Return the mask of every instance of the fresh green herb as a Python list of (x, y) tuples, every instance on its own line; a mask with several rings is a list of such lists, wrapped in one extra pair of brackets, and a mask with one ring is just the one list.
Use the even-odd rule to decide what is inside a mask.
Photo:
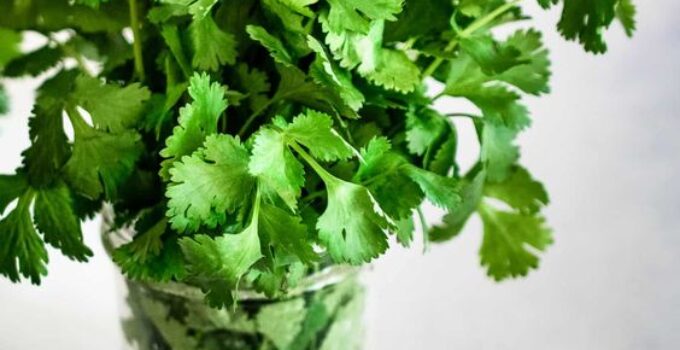
[[(155, 0), (0, 0), (0, 77), (7, 78), (31, 76), (43, 79), (29, 122), (31, 144), (15, 174), (0, 177), (0, 273), (15, 282), (27, 279), (38, 284), (47, 272), (47, 243), (74, 260), (85, 261), (93, 254), (84, 244), (81, 223), (108, 203), (115, 209), (115, 228), (134, 226), (135, 238), (113, 251), (113, 259), (131, 279), (152, 282), (179, 281), (203, 288), (210, 306), (226, 306), (237, 300), (239, 287), (247, 284), (272, 297), (280, 296), (303, 275), (330, 264), (366, 264), (384, 253), (392, 240), (409, 247), (414, 238), (414, 215), (426, 200), (447, 212), (441, 224), (430, 226), (423, 220), (425, 242), (444, 242), (458, 235), (472, 215), (478, 212), (484, 224), (481, 263), (495, 280), (525, 275), (538, 265), (538, 256), (553, 240), (541, 212), (549, 197), (541, 184), (519, 165), (520, 154), (515, 139), (532, 122), (522, 96), (549, 93), (550, 62), (538, 29), (523, 28), (504, 38), (494, 34), (494, 28), (526, 19), (520, 1), (500, 0)], [(328, 340), (343, 336), (343, 316), (349, 320), (357, 305), (329, 306), (318, 301), (307, 308), (301, 299), (263, 309), (253, 322), (274, 347), (306, 346), (314, 339), (310, 329), (322, 329), (337, 309), (337, 320), (328, 332)], [(629, 0), (538, 0), (541, 7), (563, 6), (558, 31), (596, 54), (607, 50), (602, 33), (617, 19), (630, 36), (635, 28), (635, 8)], [(456, 162), (459, 151), (456, 117), (474, 124), (481, 149), (476, 165), (463, 170)], [(443, 96), (471, 101), (477, 111), (436, 111), (433, 104)], [(24, 33), (30, 31), (43, 36), (42, 45), (27, 53), (19, 49)], [(7, 95), (0, 84), (0, 113), (7, 111)], [(274, 322), (278, 314), (295, 315), (285, 324)], [(443, 83), (441, 94), (432, 93), (431, 80)], [(168, 333), (179, 326), (167, 322)]]

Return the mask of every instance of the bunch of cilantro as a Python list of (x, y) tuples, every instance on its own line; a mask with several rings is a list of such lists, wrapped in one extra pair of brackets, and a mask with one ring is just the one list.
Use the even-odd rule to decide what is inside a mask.
[[(211, 306), (232, 304), (235, 290), (246, 284), (275, 298), (309, 272), (331, 264), (365, 264), (386, 252), (390, 238), (407, 247), (414, 240), (414, 215), (425, 200), (447, 211), (442, 224), (426, 230), (425, 240), (439, 242), (456, 237), (471, 216), (478, 213), (484, 225), (481, 263), (495, 280), (521, 276), (538, 265), (538, 254), (553, 241), (540, 211), (549, 201), (545, 189), (518, 162), (517, 135), (531, 124), (529, 114), (521, 100), (524, 95), (540, 95), (549, 91), (550, 62), (537, 29), (521, 29), (504, 38), (492, 34), (495, 27), (526, 19), (518, 1), (487, 0), (0, 0), (0, 77), (10, 79), (30, 76), (43, 78), (29, 121), (31, 144), (15, 174), (0, 176), (0, 273), (16, 283), (24, 278), (38, 284), (47, 272), (47, 244), (74, 260), (85, 261), (93, 254), (83, 242), (81, 222), (98, 213), (106, 202), (114, 207), (116, 228), (135, 226), (135, 239), (115, 250), (113, 257), (130, 279), (146, 281), (179, 281), (202, 287)], [(600, 53), (607, 49), (602, 34), (617, 18), (629, 34), (633, 33), (635, 8), (629, 0), (538, 0), (542, 7), (563, 6), (558, 29), (567, 39), (579, 41), (589, 51)], [(470, 170), (457, 166), (458, 137), (453, 118), (468, 118), (474, 125), (481, 148), (477, 163)], [(434, 110), (433, 103), (443, 96), (467, 100), (477, 107), (478, 114)], [(27, 52), (20, 48), (25, 32), (41, 35), (41, 46)], [(446, 86), (440, 94), (431, 93), (432, 79)], [(0, 110), (6, 110), (7, 97), (0, 88)]]

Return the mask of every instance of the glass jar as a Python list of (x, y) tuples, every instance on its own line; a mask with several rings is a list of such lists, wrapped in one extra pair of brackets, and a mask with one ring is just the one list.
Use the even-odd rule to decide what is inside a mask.
[[(362, 348), (363, 338), (363, 311), (364, 291), (358, 280), (358, 269), (341, 266), (332, 266), (304, 278), (296, 290), (291, 290), (285, 298), (271, 300), (252, 290), (239, 290), (239, 302), (234, 308), (224, 309), (213, 308), (204, 303), (204, 293), (196, 287), (177, 282), (163, 283), (147, 283), (129, 280), (121, 274), (122, 314), (122, 327), (127, 340), (127, 349), (146, 350), (192, 350), (196, 349), (219, 350), (353, 350)], [(110, 231), (106, 214), (103, 225), (103, 239), (105, 247), (109, 252), (132, 239), (134, 233), (129, 230)]]

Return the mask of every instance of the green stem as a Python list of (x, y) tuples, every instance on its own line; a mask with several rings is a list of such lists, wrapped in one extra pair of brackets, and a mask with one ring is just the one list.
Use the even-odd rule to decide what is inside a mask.
[[(522, 0), (514, 0), (496, 8), (496, 9), (485, 16), (476, 20), (469, 26), (458, 34), (447, 46), (443, 52), (450, 52), (454, 50), (459, 43), (459, 39), (468, 37), (478, 30), (484, 27), (501, 15), (512, 8)], [(444, 62), (444, 58), (438, 56), (426, 69), (423, 76), (427, 77), (432, 75), (439, 67)]]
[(445, 115), (448, 117), (456, 118), (454, 117), (460, 117), (472, 119), (480, 119), (481, 117), (477, 115), (466, 113), (449, 113)]
[(259, 109), (251, 114), (246, 121), (237, 134), (242, 138), (243, 138), (253, 122), (263, 113), (270, 107), (275, 103), (280, 100), (277, 98), (273, 98), (266, 103)]
[(337, 121), (343, 131), (344, 132), (348, 142), (352, 145), (354, 145), (354, 141), (347, 124), (337, 112), (332, 114), (334, 115), (333, 116)]
[(313, 192), (303, 198), (303, 201), (306, 202), (310, 202), (318, 198), (322, 197), (326, 194), (326, 190), (324, 189), (325, 190), (321, 190)]
[(292, 142), (288, 145), (294, 150), (308, 163), (327, 185), (327, 187), (338, 180), (325, 169), (308, 153), (300, 146), (296, 142)]
[(420, 223), (422, 231), (423, 237), (423, 252), (426, 253), (428, 252), (430, 244), (429, 239), (429, 226), (426, 219), (421, 207), (418, 207), (416, 210)]
[(133, 45), (134, 65), (136, 74), (141, 81), (145, 80), (145, 73), (141, 38), (139, 17), (137, 1), (135, 0), (129, 0), (129, 8), (130, 24), (133, 34)]

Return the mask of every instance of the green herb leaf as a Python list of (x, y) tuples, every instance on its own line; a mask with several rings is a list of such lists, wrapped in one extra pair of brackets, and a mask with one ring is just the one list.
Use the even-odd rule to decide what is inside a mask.
[(115, 132), (119, 132), (134, 126), (138, 122), (144, 107), (143, 103), (150, 98), (150, 94), (149, 90), (137, 83), (122, 87), (111, 84), (106, 84), (98, 79), (85, 76), (81, 76), (76, 79), (74, 94), (73, 97), (78, 104), (89, 112), (95, 126), (99, 129)]
[[(561, 34), (566, 38), (570, 40), (577, 40), (584, 46), (586, 50), (596, 53), (602, 53), (606, 51), (607, 47), (603, 37), (604, 30), (608, 28), (617, 16), (617, 9), (623, 7), (624, 15), (619, 17), (624, 25), (626, 32), (630, 35), (634, 29), (634, 24), (632, 18), (635, 12), (632, 3), (628, 0), (596, 0), (588, 2), (584, 2), (580, 0), (562, 0), (563, 6), (561, 19), (558, 24), (558, 28)], [(561, 1), (559, 0), (538, 0), (540, 5), (546, 8)]]
[(0, 237), (0, 273), (14, 282), (19, 282), (22, 276), (31, 280), (32, 284), (40, 284), (41, 278), (47, 274), (46, 264), (48, 260), (47, 252), (43, 242), (34, 227), (30, 214), (30, 207), (33, 200), (34, 194), (28, 191), (20, 196), (16, 208), (0, 221), (0, 232), (4, 233)]
[(538, 268), (538, 258), (535, 251), (544, 251), (552, 242), (551, 232), (545, 225), (544, 219), (539, 216), (497, 210), (485, 205), (481, 207), (480, 212), (484, 226), (484, 237), (480, 251), (482, 265), (486, 266), (488, 274), (495, 279), (499, 280), (509, 277), (525, 276), (530, 269)]
[(202, 225), (213, 228), (225, 222), (227, 212), (233, 212), (247, 202), (253, 188), (254, 180), (248, 173), (249, 156), (247, 151), (241, 144), (239, 140), (227, 135), (212, 135), (206, 140), (204, 148), (197, 151), (191, 156), (186, 156), (170, 170), (171, 178), (171, 183), (168, 187), (166, 194), (169, 199), (167, 213), (173, 228), (181, 232), (191, 231), (196, 232)]
[(538, 212), (541, 208), (549, 203), (548, 195), (545, 189), (541, 183), (533, 179), (527, 170), (518, 166), (506, 180), (500, 183), (490, 183), (485, 186), (484, 191), (485, 195), (505, 202), (513, 208), (523, 212), (533, 214)]
[(0, 175), (0, 215), (4, 214), (4, 212), (8, 205), (21, 196), (25, 192), (28, 187), (28, 183), (25, 177), (21, 175), (18, 174), (14, 175)]
[(258, 42), (267, 49), (274, 60), (278, 63), (288, 67), (294, 67), (294, 62), (292, 54), (290, 53), (281, 40), (267, 32), (267, 30), (259, 26), (250, 25), (245, 28), (252, 40), (254, 40)]
[(307, 263), (311, 263), (317, 260), (317, 256), (314, 251), (308, 236), (308, 229), (302, 222), (302, 218), (298, 216), (294, 216), (284, 210), (270, 204), (262, 203), (259, 221), (261, 235), (265, 236), (268, 243), (272, 248), (280, 253), (284, 253), (296, 256), (303, 262)]
[(189, 28), (190, 35), (193, 49), (193, 56), (192, 63), (193, 67), (198, 69), (216, 71), (221, 65), (228, 64), (234, 64), (237, 56), (236, 43), (234, 36), (223, 31), (219, 28), (211, 16), (205, 16), (204, 18), (195, 20)]
[(92, 255), (92, 251), (84, 245), (80, 222), (73, 209), (73, 202), (71, 194), (68, 188), (62, 182), (52, 188), (42, 189), (38, 191), (35, 198), (34, 215), (36, 225), (38, 229), (44, 236), (44, 241), (61, 250), (64, 255), (78, 261), (87, 261)]
[(63, 52), (58, 48), (46, 45), (36, 50), (15, 58), (7, 63), (6, 64), (2, 73), (5, 77), (20, 77), (28, 75), (36, 77), (54, 66), (63, 59)]
[(72, 155), (64, 166), (67, 181), (71, 188), (75, 189), (77, 193), (91, 199), (98, 199), (103, 192), (109, 198), (117, 198), (119, 188), (131, 174), (142, 151), (139, 134), (132, 131), (126, 131), (119, 133), (108, 133), (97, 130), (86, 124), (75, 110), (70, 110), (69, 115), (75, 131), (75, 139)]
[(326, 162), (350, 159), (354, 154), (352, 148), (333, 128), (332, 118), (328, 115), (317, 111), (309, 110), (307, 112), (296, 117), (284, 130), (285, 135), (308, 148), (314, 157)]
[[(214, 238), (204, 235), (198, 235), (191, 238), (184, 238), (180, 241), (180, 245), (189, 265), (189, 270), (207, 293), (207, 299), (210, 304), (215, 307), (230, 306), (234, 300), (234, 292), (241, 278), (262, 256), (258, 231), (258, 210), (255, 209), (250, 225), (238, 234), (227, 234)], [(260, 204), (255, 204), (256, 208)]]
[(264, 195), (271, 198), (272, 194), (276, 194), (293, 210), (297, 210), (297, 200), (301, 194), (301, 190), (305, 182), (303, 165), (299, 162), (288, 148), (286, 137), (282, 133), (269, 129), (263, 129), (255, 137), (252, 156), (249, 165), (249, 170), (252, 175), (258, 178), (259, 182), (263, 186), (262, 190)]
[(336, 179), (334, 180), (325, 180), (328, 193), (328, 206), (318, 220), (317, 227), (319, 231), (319, 237), (333, 259), (338, 263), (344, 262), (356, 265), (370, 261), (385, 252), (388, 246), (385, 232), (393, 226), (381, 210), (376, 210), (376, 203), (369, 191), (364, 187), (351, 183)]
[(154, 209), (140, 218), (135, 227), (137, 233), (132, 241), (118, 248), (113, 252), (112, 257), (128, 278), (144, 281), (162, 281), (181, 280), (185, 275), (184, 258), (179, 246), (177, 235), (169, 231), (168, 219), (163, 218), (157, 219), (164, 214), (161, 210), (160, 215), (156, 214), (159, 210)]
[(486, 177), (485, 172), (480, 172), (471, 179), (462, 179), (459, 185), (460, 189), (461, 202), (457, 209), (449, 212), (444, 216), (442, 225), (432, 227), (428, 235), (431, 242), (442, 242), (447, 241), (459, 235), (465, 226), (468, 220), (476, 211), (482, 199)]
[(174, 161), (184, 156), (189, 155), (202, 146), (207, 136), (217, 133), (217, 122), (227, 107), (227, 102), (225, 98), (225, 89), (218, 83), (211, 83), (210, 78), (207, 74), (195, 74), (191, 79), (188, 91), (194, 102), (187, 105), (180, 110), (179, 125), (174, 128), (173, 133), (166, 141), (166, 147), (159, 153), (163, 157), (168, 159), (163, 162), (162, 176), (166, 177)]
[(330, 8), (328, 17), (331, 28), (335, 31), (340, 31), (344, 29), (364, 33), (368, 32), (370, 25), (370, 20), (396, 20), (396, 16), (402, 9), (403, 0), (380, 0), (368, 2), (360, 0), (329, 0)]

